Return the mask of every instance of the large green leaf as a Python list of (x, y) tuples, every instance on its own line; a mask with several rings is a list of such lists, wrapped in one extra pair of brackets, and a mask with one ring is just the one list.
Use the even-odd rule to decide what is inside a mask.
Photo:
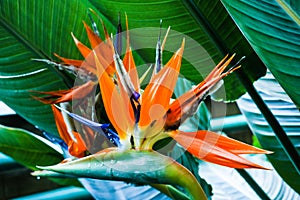
[[(284, 180), (287, 183), (297, 192), (300, 193), (300, 174), (295, 169), (293, 165), (290, 161), (283, 148), (278, 141), (274, 133), (265, 119), (251, 99), (249, 95), (243, 95), (238, 101), (238, 105), (240, 109), (245, 116), (250, 127), (253, 132), (257, 137), (260, 143), (263, 148), (275, 152), (267, 156), (276, 170)], [(266, 76), (258, 80), (255, 84), (258, 91), (287, 134), (299, 153), (300, 153), (300, 114), (298, 110), (286, 93), (281, 88), (269, 71)]]
[(34, 134), (24, 130), (15, 128), (11, 128), (0, 125), (0, 151), (9, 156), (21, 164), (31, 169), (36, 170), (36, 165), (47, 165), (56, 164), (60, 162), (63, 158), (62, 154), (58, 152), (53, 144), (42, 138)]
[[(35, 134), (22, 129), (8, 127), (0, 125), (0, 151), (14, 159), (17, 162), (32, 170), (37, 170), (37, 165), (47, 165), (56, 164), (62, 161), (64, 158), (62, 154), (61, 149), (56, 146), (47, 140)], [(70, 185), (81, 186), (77, 179), (65, 177), (62, 178), (58, 177), (54, 177), (49, 179), (61, 185)]]
[[(262, 196), (258, 196), (258, 195), (243, 177), (234, 169), (212, 164), (207, 162), (200, 162), (200, 168), (199, 172), (203, 178), (212, 185), (215, 199), (222, 199), (226, 196), (233, 200), (244, 199), (267, 199)], [(271, 169), (272, 170), (257, 170), (247, 169), (246, 172), (250, 175), (266, 194), (270, 199), (299, 199), (300, 195), (291, 188), (278, 174), (273, 168), (271, 164), (265, 156), (266, 155), (247, 155), (246, 158), (254, 162)]]
[(247, 1), (231, 0), (221, 0), (253, 48), (261, 59), (270, 70), (280, 84), (298, 107), (300, 107), (300, 67), (300, 20), (299, 1), (289, 0), (256, 1), (256, 0)]
[[(88, 8), (94, 8), (86, 1), (73, 0), (69, 1), (56, 1), (52, 0), (40, 1), (0, 1), (0, 41), (1, 45), (0, 50), (0, 83), (1, 99), (14, 110), (30, 122), (42, 129), (52, 133), (56, 133), (56, 129), (52, 114), (50, 107), (32, 99), (31, 95), (37, 95), (28, 91), (32, 90), (45, 91), (63, 89), (72, 86), (73, 82), (69, 75), (57, 70), (49, 65), (31, 60), (33, 58), (54, 58), (53, 53), (55, 52), (65, 57), (80, 58), (78, 51), (69, 33), (73, 32), (82, 42), (87, 42), (87, 38), (83, 27), (82, 20), (88, 21), (87, 14)], [(112, 25), (103, 18), (107, 25), (111, 29)]]
[[(198, 45), (192, 44), (186, 45), (184, 55), (185, 60), (181, 69), (181, 73), (187, 78), (197, 83), (202, 80), (203, 76), (207, 75), (215, 64), (218, 63), (223, 56), (228, 53), (237, 53), (239, 58), (245, 55), (248, 61), (244, 63), (244, 69), (252, 80), (256, 79), (262, 75), (265, 71), (264, 66), (233, 22), (219, 0), (201, 1), (196, 2), (185, 0), (180, 1), (176, 0), (169, 0), (165, 1), (157, 0), (144, 1), (136, 0), (125, 1), (111, 0), (90, 0), (91, 3), (102, 13), (116, 25), (118, 20), (114, 17), (120, 12), (126, 12), (129, 19), (129, 25), (131, 29), (146, 27), (159, 27), (159, 20), (163, 19), (163, 27), (171, 26), (172, 29), (193, 39)], [(227, 100), (232, 100), (240, 96), (244, 89), (234, 74), (226, 79), (226, 96)], [(140, 32), (131, 37), (135, 39), (134, 44), (138, 46), (143, 46), (140, 44), (151, 43), (154, 49), (158, 33), (154, 34), (150, 34), (145, 31), (143, 38)], [(170, 45), (170, 49), (177, 50), (182, 39), (182, 35), (171, 34), (170, 38), (172, 42), (167, 42), (166, 48)], [(152, 54), (148, 52), (141, 56), (148, 62), (153, 62), (155, 57), (153, 49)], [(201, 46), (205, 50), (200, 50), (196, 48), (197, 45)]]

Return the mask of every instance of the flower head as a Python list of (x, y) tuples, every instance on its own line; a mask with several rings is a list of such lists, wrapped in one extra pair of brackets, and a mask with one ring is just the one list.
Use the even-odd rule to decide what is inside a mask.
[[(223, 78), (241, 66), (234, 66), (226, 71), (234, 56), (224, 58), (201, 83), (175, 100), (171, 99), (180, 70), (185, 43), (184, 38), (180, 47), (164, 66), (161, 60), (165, 40), (162, 45), (159, 38), (157, 45), (155, 67), (151, 80), (143, 91), (140, 87), (140, 82), (130, 45), (127, 19), (126, 21), (127, 33), (127, 41), (126, 52), (122, 60), (117, 50), (119, 48), (114, 45), (112, 39), (108, 34), (104, 24), (103, 26), (106, 40), (104, 42), (85, 22), (84, 24), (92, 49), (83, 44), (72, 34), (75, 44), (85, 59), (84, 61), (64, 58), (57, 55), (62, 61), (65, 67), (84, 74), (90, 80), (81, 86), (66, 90), (54, 92), (41, 92), (50, 96), (38, 99), (46, 103), (55, 104), (76, 99), (83, 99), (94, 90), (98, 82), (104, 107), (110, 123), (115, 128), (116, 134), (108, 125), (95, 123), (90, 119), (80, 116), (61, 108), (61, 110), (75, 120), (87, 126), (85, 131), (93, 135), (93, 131), (101, 132), (115, 144), (122, 151), (130, 149), (141, 150), (152, 150), (153, 145), (158, 141), (167, 137), (171, 137), (197, 158), (229, 167), (240, 168), (264, 168), (243, 158), (238, 154), (269, 153), (268, 151), (262, 150), (207, 130), (201, 130), (194, 132), (185, 132), (178, 130), (181, 124), (195, 113), (200, 103), (213, 91), (218, 87)], [(70, 152), (74, 155), (80, 157), (87, 148), (88, 144), (77, 132), (68, 131), (64, 124), (65, 122), (56, 106), (52, 106), (60, 134), (69, 146)]]

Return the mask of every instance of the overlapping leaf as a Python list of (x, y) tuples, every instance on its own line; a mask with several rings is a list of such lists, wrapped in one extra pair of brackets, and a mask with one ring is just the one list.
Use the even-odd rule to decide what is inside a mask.
[[(73, 86), (73, 77), (60, 71), (46, 64), (31, 60), (33, 58), (50, 58), (54, 59), (53, 52), (65, 57), (71, 57), (75, 59), (81, 59), (70, 34), (73, 31), (82, 42), (87, 42), (86, 34), (84, 31), (82, 20), (88, 21), (88, 8), (94, 8), (88, 1), (71, 0), (73, 1), (59, 1), (48, 0), (44, 1), (0, 1), (0, 83), (1, 99), (14, 110), (30, 122), (42, 129), (52, 133), (56, 133), (56, 128), (51, 109), (48, 105), (45, 105), (31, 98), (30, 90), (45, 91), (52, 91), (62, 89)], [(111, 29), (112, 27), (110, 23), (106, 21), (107, 26)]]
[(21, 129), (13, 128), (6, 127), (1, 125), (0, 128), (0, 151), (12, 157), (13, 159), (31, 169), (37, 169), (35, 165), (49, 165), (59, 163), (63, 158), (62, 154), (57, 151), (54, 145), (46, 140), (34, 134), (27, 131)]
[(300, 70), (299, 66), (300, 62), (300, 22), (299, 1), (284, 1), (280, 0), (264, 1), (257, 1), (253, 0), (249, 1), (227, 0), (222, 0), (227, 9), (258, 55), (275, 77), (280, 84), (297, 106), (299, 109), (300, 105)]
[[(205, 0), (195, 2), (186, 0), (181, 1), (173, 0), (162, 1), (158, 0), (143, 1), (133, 0), (123, 2), (112, 0), (108, 1), (100, 0), (90, 0), (91, 3), (102, 13), (116, 25), (118, 20), (114, 17), (120, 12), (126, 12), (128, 16), (130, 29), (149, 27), (159, 27), (159, 19), (163, 20), (163, 27), (171, 26), (171, 29), (187, 35), (199, 44), (186, 46), (184, 54), (185, 60), (181, 69), (181, 73), (189, 79), (198, 84), (224, 56), (228, 53), (237, 53), (239, 58), (245, 55), (248, 61), (244, 63), (244, 68), (252, 81), (264, 74), (265, 67), (258, 58), (243, 36), (235, 25), (219, 0), (203, 1)], [(152, 51), (140, 51), (147, 62), (153, 62), (155, 57), (155, 47), (158, 33), (154, 33), (150, 31), (143, 33), (133, 31), (132, 37), (133, 47), (153, 47)], [(227, 100), (232, 100), (238, 97), (244, 90), (237, 78), (233, 75), (226, 78), (226, 96)], [(181, 41), (177, 39), (183, 36), (171, 33), (165, 47), (165, 50), (174, 50), (175, 52)], [(199, 50), (196, 45), (200, 45), (203, 49)]]

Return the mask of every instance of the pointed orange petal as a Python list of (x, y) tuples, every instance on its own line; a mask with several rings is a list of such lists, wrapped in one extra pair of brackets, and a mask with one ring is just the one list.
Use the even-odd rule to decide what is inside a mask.
[(131, 49), (129, 48), (130, 49), (126, 50), (126, 53), (123, 59), (123, 62), (126, 69), (129, 74), (129, 76), (134, 87), (135, 91), (139, 92), (139, 87), (140, 89), (139, 82), (138, 74), (136, 68), (136, 67), (132, 53)]
[[(190, 113), (193, 106), (197, 100), (197, 97), (193, 90), (193, 89), (185, 93), (178, 98), (174, 101), (171, 104), (167, 113), (167, 116), (165, 124), (165, 128), (166, 130), (170, 129), (173, 130), (178, 129), (178, 128), (180, 125), (185, 119), (183, 119), (183, 117), (186, 113), (186, 115)], [(198, 108), (198, 104), (194, 106), (197, 106)]]
[(106, 39), (105, 42), (94, 39), (97, 38), (101, 39), (87, 26), (86, 25), (88, 35), (90, 34), (89, 39), (91, 36), (90, 42), (95, 53), (93, 53), (93, 56), (92, 56), (88, 58), (88, 62), (93, 64), (94, 67), (94, 56), (96, 53), (98, 60), (105, 69), (109, 76), (113, 76), (115, 72), (115, 68), (113, 60), (114, 49), (113, 48), (113, 44), (108, 34), (105, 26), (102, 20), (101, 20), (105, 35)]
[(196, 138), (201, 140), (205, 140), (207, 142), (211, 144), (214, 144), (219, 147), (228, 151), (230, 151), (236, 154), (268, 154), (272, 153), (272, 152), (258, 148), (228, 137), (218, 134), (217, 133), (205, 130), (201, 130), (199, 131), (191, 134), (187, 133), (186, 136), (189, 137), (194, 137), (196, 133)]
[(83, 61), (81, 60), (68, 59), (60, 56), (58, 54), (54, 53), (55, 56), (59, 58), (59, 59), (63, 61), (63, 63), (68, 65), (72, 65), (76, 67), (80, 67), (81, 66)]
[(79, 134), (73, 131), (73, 133), (72, 133), (77, 141), (75, 142), (70, 135), (61, 112), (60, 112), (58, 108), (57, 108), (53, 105), (51, 105), (51, 107), (53, 111), (54, 117), (58, 131), (60, 136), (65, 142), (67, 144), (69, 153), (74, 156), (79, 157), (83, 157), (86, 150), (85, 144)]
[(87, 97), (95, 88), (96, 87), (96, 83), (92, 81), (89, 81), (84, 84), (75, 88), (72, 92), (68, 94), (72, 95), (72, 99), (81, 99)]
[[(124, 88), (122, 84), (120, 84), (119, 87), (122, 101), (125, 106), (126, 104), (125, 109), (125, 113), (127, 113), (126, 115), (127, 119), (126, 119), (128, 123), (128, 126), (129, 130), (133, 131), (135, 123), (135, 118), (133, 109), (130, 101), (130, 96), (129, 98), (128, 94)], [(134, 101), (133, 103), (136, 105), (136, 104)]]
[(62, 115), (58, 108), (57, 108), (53, 105), (51, 105), (52, 110), (54, 115), (55, 122), (60, 136), (67, 144), (69, 144), (71, 140), (72, 141), (71, 137), (68, 132), (67, 128)]
[(90, 49), (79, 41), (74, 35), (72, 32), (71, 34), (76, 45), (80, 52), (84, 58), (89, 57), (87, 56), (91, 53), (91, 49)]
[(71, 92), (72, 92), (73, 89), (69, 89), (67, 90), (51, 91), (46, 92), (44, 91), (30, 91), (33, 92), (37, 92), (35, 93), (50, 95), (45, 97), (41, 97), (31, 96), (35, 99), (42, 102), (42, 103), (47, 104), (54, 104), (57, 100), (62, 98), (64, 96)]
[(266, 169), (266, 168), (251, 162), (240, 156), (232, 152), (227, 150), (220, 147), (217, 142), (209, 140), (204, 139), (200, 136), (203, 132), (202, 131), (187, 133), (179, 131), (173, 131), (168, 134), (174, 139), (181, 145), (189, 152), (198, 158), (205, 161), (210, 162), (221, 165), (234, 168), (253, 168)]
[(68, 59), (60, 56), (54, 53), (55, 56), (59, 58), (59, 59), (63, 61), (64, 64), (71, 65), (78, 68), (78, 69), (82, 69), (86, 71), (87, 72), (94, 74), (96, 73), (95, 67), (94, 67), (86, 62), (87, 61), (78, 60)]
[(96, 85), (96, 83), (92, 81), (88, 81), (88, 82), (71, 90), (72, 91), (68, 93), (63, 96), (55, 101), (54, 103), (56, 104), (57, 103), (72, 101), (74, 99), (78, 100), (84, 98), (90, 94), (94, 89)]
[(102, 41), (101, 38), (98, 37), (98, 35), (96, 35), (92, 29), (83, 21), (84, 25), (85, 28), (90, 42), (92, 49), (96, 48)]
[(87, 149), (83, 140), (80, 134), (74, 131), (73, 130), (73, 134), (77, 141), (77, 142), (72, 141), (68, 146), (69, 152), (72, 156), (74, 156), (78, 158), (84, 157), (85, 156), (85, 152)]
[(230, 73), (239, 68), (238, 66), (234, 68), (225, 73), (222, 73), (229, 64), (235, 55), (233, 55), (228, 60), (226, 55), (219, 63), (210, 73), (207, 77), (194, 88), (177, 98), (170, 106), (167, 115), (165, 126), (166, 130), (170, 129), (174, 130), (178, 128), (181, 123), (187, 118), (194, 114), (197, 109), (199, 104), (212, 88), (219, 85), (217, 83), (223, 78)]
[(139, 124), (140, 127), (147, 126), (153, 121), (163, 117), (167, 111), (169, 107), (169, 102), (174, 90), (179, 73), (184, 46), (184, 40), (181, 47), (173, 56), (163, 69), (156, 74), (146, 88), (142, 96), (141, 116)]
[[(94, 89), (96, 85), (96, 83), (92, 81), (88, 81), (88, 82), (80, 86), (72, 88), (72, 89), (56, 91), (43, 92), (37, 91), (37, 92), (42, 94), (46, 94), (50, 95), (50, 96), (42, 98), (36, 97), (32, 97), (44, 103), (49, 104), (54, 104), (59, 103), (72, 101), (74, 99), (78, 100), (84, 98), (91, 93)], [(54, 99), (52, 98), (58, 98), (56, 99), (52, 100)]]
[(95, 57), (95, 62), (97, 67), (98, 73), (98, 79), (102, 96), (104, 106), (108, 117), (110, 121), (119, 134), (121, 140), (125, 139), (127, 135), (126, 135), (128, 127), (128, 115), (127, 111), (125, 108), (125, 103), (121, 100), (123, 100), (120, 94), (113, 81), (105, 71), (103, 67), (96, 56)]

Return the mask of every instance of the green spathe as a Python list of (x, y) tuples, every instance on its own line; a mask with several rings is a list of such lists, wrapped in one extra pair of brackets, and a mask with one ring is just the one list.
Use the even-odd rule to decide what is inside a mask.
[(121, 151), (117, 149), (110, 149), (80, 159), (56, 165), (43, 167), (39, 167), (40, 169), (49, 170), (61, 173), (82, 177), (109, 180), (114, 180), (132, 182), (140, 184), (164, 184), (177, 185), (185, 188), (190, 196), (190, 199), (207, 199), (201, 187), (195, 178), (187, 169), (170, 158), (154, 151), (143, 151), (131, 150)]

